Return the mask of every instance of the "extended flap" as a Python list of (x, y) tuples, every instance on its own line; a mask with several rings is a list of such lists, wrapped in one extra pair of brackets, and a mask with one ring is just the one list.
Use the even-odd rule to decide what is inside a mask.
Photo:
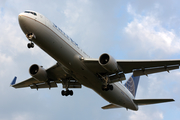
[(34, 84), (30, 86), (32, 90), (33, 89), (46, 88), (50, 88), (57, 87), (57, 84), (54, 82), (52, 82), (48, 84), (47, 83), (35, 84)]
[(164, 72), (165, 71), (169, 72), (170, 70), (179, 69), (179, 65), (174, 66), (160, 67), (156, 68), (146, 69), (142, 70), (144, 69), (139, 70), (135, 70), (133, 73), (134, 76), (146, 75), (159, 72)]

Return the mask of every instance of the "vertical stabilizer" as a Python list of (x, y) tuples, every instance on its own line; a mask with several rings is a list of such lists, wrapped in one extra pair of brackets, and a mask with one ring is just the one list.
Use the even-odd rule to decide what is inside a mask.
[(135, 77), (132, 75), (125, 84), (125, 87), (131, 92), (134, 97), (136, 96), (137, 89), (139, 81), (140, 76), (137, 76)]

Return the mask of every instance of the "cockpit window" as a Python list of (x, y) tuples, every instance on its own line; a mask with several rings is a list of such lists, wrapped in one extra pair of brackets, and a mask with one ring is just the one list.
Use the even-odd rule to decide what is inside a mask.
[(29, 11), (25, 11), (25, 13), (30, 13), (36, 16), (38, 15), (34, 12)]

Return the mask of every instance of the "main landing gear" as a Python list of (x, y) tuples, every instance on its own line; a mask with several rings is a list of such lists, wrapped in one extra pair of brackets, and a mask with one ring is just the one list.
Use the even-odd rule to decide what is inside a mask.
[(63, 86), (67, 89), (64, 91), (63, 89), (61, 92), (62, 96), (68, 96), (68, 95), (72, 96), (73, 95), (73, 91), (68, 89), (69, 87), (69, 80), (64, 80), (63, 82)]
[(34, 33), (28, 33), (30, 34), (26, 34), (26, 38), (27, 37), (30, 42), (31, 40), (31, 43), (28, 43), (27, 46), (29, 48), (34, 48), (33, 38), (34, 39), (36, 39), (36, 37)]
[(100, 75), (103, 81), (102, 90), (104, 91), (113, 90), (113, 85), (108, 84), (110, 83), (109, 77), (107, 76), (104, 77)]

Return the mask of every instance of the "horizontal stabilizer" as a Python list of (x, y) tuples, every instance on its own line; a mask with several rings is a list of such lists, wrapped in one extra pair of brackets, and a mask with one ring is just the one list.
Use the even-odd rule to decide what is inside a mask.
[(135, 99), (133, 100), (135, 104), (140, 105), (146, 105), (155, 104), (159, 103), (170, 102), (174, 101), (174, 99)]
[(123, 107), (115, 104), (108, 104), (110, 105), (103, 106), (102, 109), (112, 109), (117, 108), (121, 108)]

